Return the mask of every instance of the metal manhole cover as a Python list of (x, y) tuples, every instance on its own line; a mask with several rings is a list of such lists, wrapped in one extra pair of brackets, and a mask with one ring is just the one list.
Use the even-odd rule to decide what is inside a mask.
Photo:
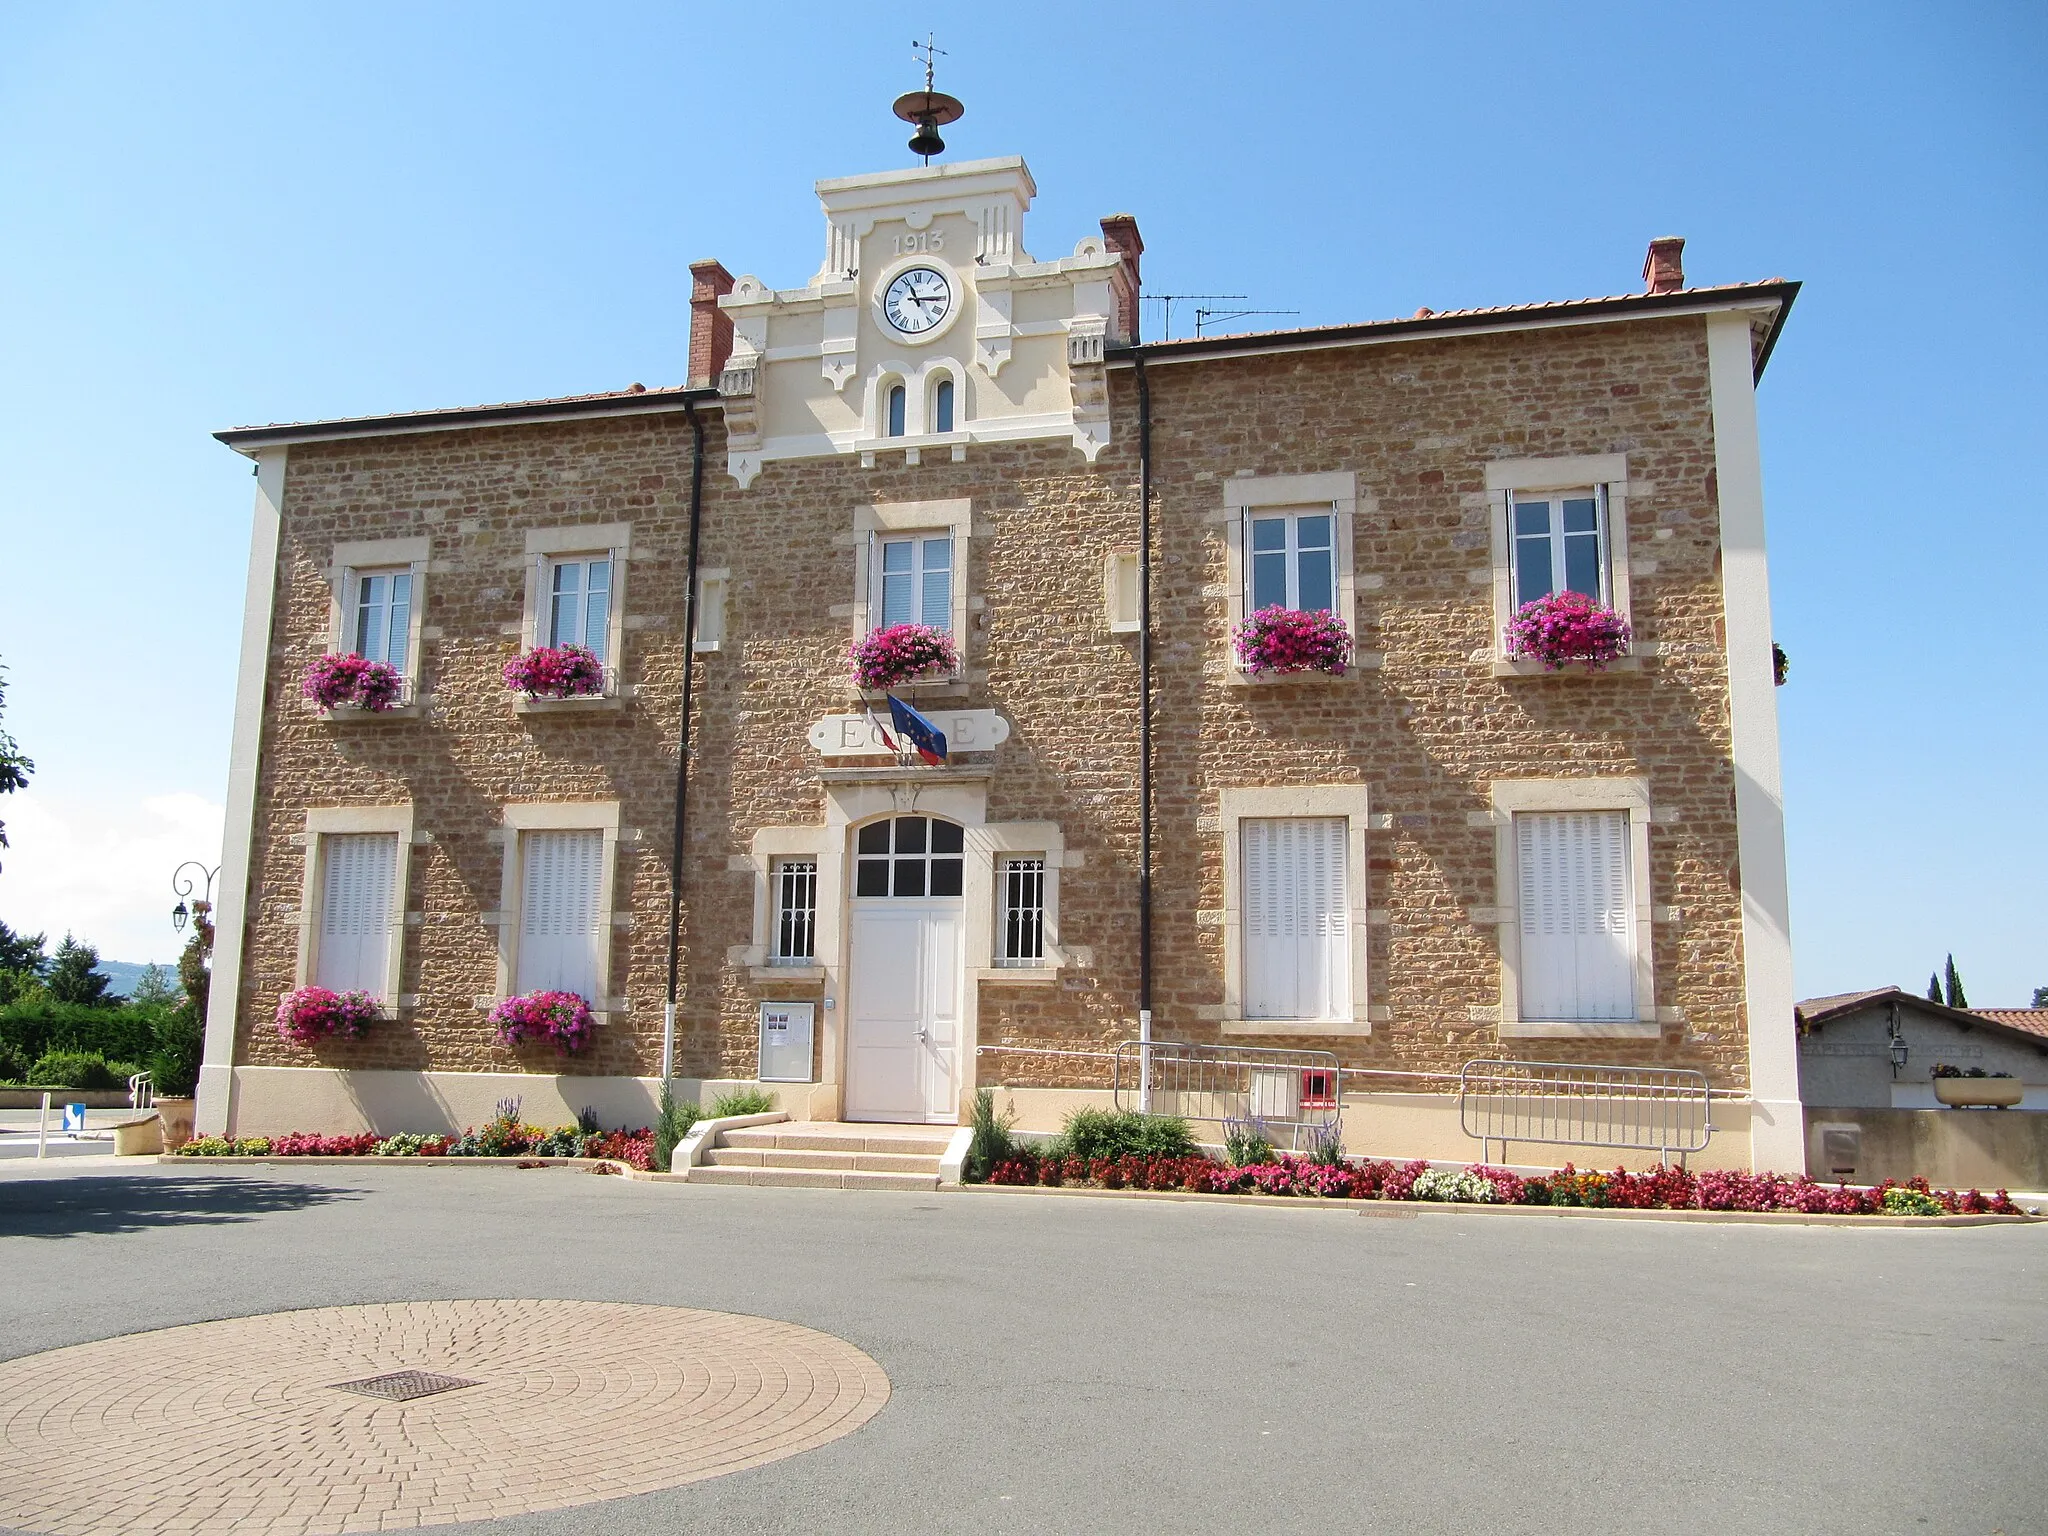
[(337, 1389), (391, 1401), (408, 1401), (480, 1384), (474, 1380), (416, 1370), (405, 1370), (333, 1385)]

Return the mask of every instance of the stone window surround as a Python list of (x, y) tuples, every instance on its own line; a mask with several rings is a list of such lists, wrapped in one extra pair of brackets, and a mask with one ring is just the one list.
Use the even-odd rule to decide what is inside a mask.
[(376, 712), (347, 708), (324, 712), (333, 720), (412, 718), (420, 712), (421, 699), (418, 686), (424, 630), (425, 596), (432, 541), (424, 535), (370, 540), (336, 542), (326, 574), (330, 591), (325, 649), (327, 654), (349, 653), (349, 626), (356, 606), (358, 573), (407, 568), (412, 576), (406, 662), (403, 674), (405, 689), (400, 705), (391, 710)]
[[(1231, 638), (1247, 616), (1249, 580), (1245, 534), (1249, 514), (1258, 511), (1315, 510), (1327, 504), (1334, 518), (1336, 613), (1356, 642), (1358, 635), (1356, 593), (1362, 581), (1356, 571), (1353, 526), (1359, 503), (1355, 472), (1341, 471), (1328, 473), (1262, 476), (1240, 473), (1223, 482), (1224, 509), (1217, 517), (1225, 529), (1227, 622), (1224, 639), (1227, 656), (1226, 681), (1233, 685), (1257, 686), (1324, 678), (1327, 674), (1247, 675), (1239, 661)], [(1353, 663), (1346, 673), (1379, 668), (1383, 656), (1355, 649)], [(1362, 584), (1377, 587), (1379, 579), (1366, 576)]]
[[(953, 461), (964, 460), (964, 446), (970, 438), (963, 425), (971, 416), (966, 370), (953, 357), (934, 356), (915, 364), (901, 359), (886, 361), (871, 371), (867, 382), (861, 434), (850, 446), (864, 454), (904, 449), (907, 465), (919, 465), (923, 448), (951, 448)], [(933, 428), (937, 386), (942, 379), (954, 384), (954, 429), (942, 434)], [(899, 384), (905, 389), (905, 432), (899, 436), (889, 435), (887, 402), (890, 391)]]
[[(1498, 1034), (1501, 1039), (1658, 1039), (1662, 1033), (1655, 1001), (1654, 938), (1649, 838), (1652, 815), (1648, 780), (1640, 778), (1606, 778), (1496, 780), (1491, 783), (1491, 812), (1484, 815), (1494, 828), (1496, 875), (1496, 919), (1501, 961)], [(1516, 812), (1570, 812), (1575, 811), (1622, 811), (1627, 814), (1630, 849), (1630, 874), (1635, 922), (1634, 987), (1638, 1017), (1633, 1021), (1526, 1021), (1519, 1018), (1519, 874), (1514, 819)]]
[[(1494, 460), (1484, 466), (1488, 514), (1493, 623), (1485, 653), (1496, 677), (1565, 676), (1569, 673), (1547, 673), (1541, 660), (1506, 660), (1501, 651), (1501, 635), (1514, 616), (1510, 507), (1513, 493), (1605, 487), (1607, 504), (1608, 575), (1613, 609), (1632, 623), (1628, 526), (1629, 500), (1626, 453)], [(1640, 665), (1639, 657), (1655, 653), (1649, 643), (1637, 643), (1612, 665), (1626, 670)]]
[[(855, 508), (850, 540), (854, 551), (854, 592), (850, 612), (853, 644), (860, 642), (870, 631), (870, 616), (879, 597), (875, 553), (882, 535), (950, 533), (952, 541), (951, 632), (965, 671), (969, 639), (968, 618), (972, 606), (968, 593), (972, 531), (972, 499), (958, 498), (937, 501), (872, 504)], [(957, 685), (963, 673), (933, 678), (898, 691), (910, 691)]]
[(726, 628), (726, 618), (731, 586), (731, 571), (729, 567), (709, 567), (698, 570), (697, 624), (692, 644), (696, 653), (716, 653), (722, 650)]
[[(752, 943), (729, 951), (728, 963), (746, 967), (751, 981), (777, 993), (793, 984), (820, 987), (827, 1006), (821, 1011), (820, 1070), (825, 1083), (844, 1082), (844, 1035), (841, 1002), (847, 995), (850, 936), (847, 921), (853, 839), (861, 824), (898, 815), (931, 815), (964, 827), (963, 910), (964, 988), (960, 1053), (963, 1090), (971, 1086), (977, 1039), (980, 984), (1007, 986), (1055, 985), (1063, 970), (1088, 964), (1089, 955), (1060, 943), (1060, 870), (1079, 859), (1066, 854), (1061, 826), (1051, 822), (988, 823), (986, 779), (918, 784), (911, 771), (901, 778), (826, 783), (826, 813), (823, 825), (762, 827), (754, 833), (748, 854), (732, 856), (729, 866), (752, 875)], [(1030, 967), (998, 965), (995, 950), (997, 915), (996, 864), (1006, 854), (1042, 854), (1046, 860), (1044, 963)], [(779, 859), (814, 858), (817, 868), (813, 966), (767, 964), (774, 913), (773, 868)]]
[(1143, 579), (1143, 571), (1139, 568), (1140, 551), (1134, 547), (1118, 547), (1105, 553), (1103, 574), (1106, 627), (1111, 634), (1135, 634), (1141, 629), (1142, 593), (1137, 593), (1127, 610), (1123, 603), (1120, 590), (1122, 573), (1127, 567), (1133, 571), (1133, 587)]
[(626, 998), (612, 994), (612, 954), (616, 928), (630, 924), (630, 917), (616, 910), (617, 850), (621, 840), (620, 801), (509, 802), (502, 807), (503, 825), (485, 836), (503, 846), (500, 909), (480, 916), (484, 926), (497, 928), (499, 936), (494, 996), (477, 1001), (486, 1008), (511, 995), (517, 973), (517, 949), (522, 918), (523, 884), (522, 834), (531, 831), (598, 831), (603, 834), (599, 881), (601, 905), (597, 922), (600, 935), (596, 996), (591, 1001), (594, 1014), (626, 1011)]
[[(1372, 1033), (1368, 1001), (1368, 832), (1370, 828), (1370, 789), (1360, 785), (1288, 786), (1219, 789), (1218, 826), (1221, 832), (1223, 907), (1217, 916), (1224, 931), (1224, 999), (1220, 1029), (1226, 1036), (1325, 1036), (1366, 1037)], [(1243, 943), (1241, 822), (1251, 818), (1336, 818), (1347, 819), (1347, 892), (1349, 915), (1351, 1021), (1246, 1019), (1243, 1008), (1244, 962)]]
[(396, 834), (397, 845), (391, 904), (391, 934), (381, 1001), (395, 1011), (412, 1007), (416, 999), (401, 993), (405, 930), (409, 924), (408, 901), (411, 848), (415, 842), (414, 805), (409, 801), (389, 805), (310, 808), (305, 813), (305, 831), (295, 839), (305, 850), (301, 903), (299, 907), (294, 987), (308, 986), (317, 972), (317, 947), (321, 915), (324, 842), (330, 836), (356, 834)]
[(558, 526), (525, 531), (525, 590), (520, 632), (521, 653), (538, 648), (546, 631), (546, 615), (550, 589), (549, 572), (554, 558), (573, 555), (590, 556), (609, 553), (612, 563), (607, 633), (606, 686), (603, 695), (558, 700), (517, 697), (513, 705), (517, 713), (567, 712), (619, 707), (630, 693), (623, 683), (627, 572), (631, 562), (631, 522)]

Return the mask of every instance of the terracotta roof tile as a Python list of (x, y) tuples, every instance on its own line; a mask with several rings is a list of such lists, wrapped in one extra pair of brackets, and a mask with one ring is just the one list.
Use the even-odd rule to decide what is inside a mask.
[(2048, 1008), (2030, 1008), (2008, 1009), (1988, 1008), (1965, 1010), (1970, 1013), (2009, 1027), (2048, 1038)]

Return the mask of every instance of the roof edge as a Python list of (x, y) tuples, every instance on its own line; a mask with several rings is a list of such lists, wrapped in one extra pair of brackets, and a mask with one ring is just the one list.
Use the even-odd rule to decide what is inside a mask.
[(1877, 1005), (1904, 1003), (1966, 1027), (1991, 1029), (2048, 1050), (2048, 1038), (1986, 1015), (1984, 1011), (1954, 1008), (1894, 986), (1862, 993), (1846, 994), (1826, 1008), (1808, 1011), (1808, 1001), (1795, 1005), (1795, 1019), (1799, 1026), (1807, 1028), (1817, 1027)]
[(212, 434), (215, 439), (239, 452), (297, 443), (456, 430), (480, 426), (505, 425), (611, 416), (642, 415), (684, 410), (690, 405), (718, 400), (719, 391), (711, 386), (683, 387), (422, 411), (225, 429)]

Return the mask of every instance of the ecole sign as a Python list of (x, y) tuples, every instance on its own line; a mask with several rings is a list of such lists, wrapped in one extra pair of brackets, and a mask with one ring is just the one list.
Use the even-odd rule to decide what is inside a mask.
[[(825, 716), (808, 730), (808, 743), (825, 756), (895, 756), (891, 748), (884, 743), (873, 717), (849, 714)], [(922, 712), (946, 737), (950, 753), (989, 751), (1010, 737), (1010, 723), (992, 709)]]

